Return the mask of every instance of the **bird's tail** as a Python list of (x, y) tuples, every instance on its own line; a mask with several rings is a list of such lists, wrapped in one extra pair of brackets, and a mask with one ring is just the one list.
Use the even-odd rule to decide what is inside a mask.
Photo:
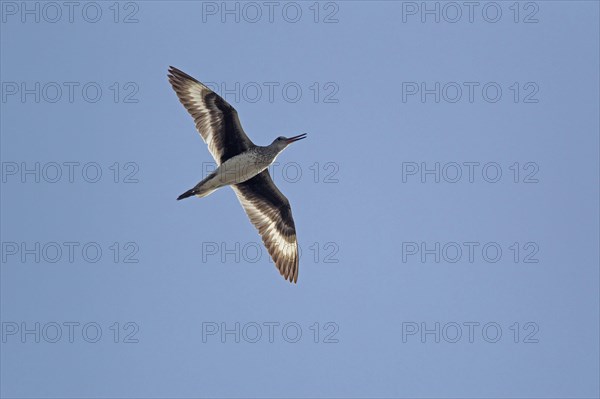
[(181, 200), (192, 196), (195, 195), (196, 188), (191, 188), (193, 189), (188, 190), (182, 194), (177, 197), (177, 200)]
[(214, 185), (215, 181), (213, 179), (217, 174), (213, 172), (199, 183), (193, 188), (185, 192), (178, 197), (177, 200), (181, 200), (192, 196), (196, 196), (200, 198), (208, 195), (214, 191), (219, 187)]
[(197, 186), (185, 192), (178, 197), (177, 200), (181, 200), (192, 196), (196, 196), (200, 198), (204, 197), (210, 194), (216, 190), (216, 188), (211, 188), (199, 187)]

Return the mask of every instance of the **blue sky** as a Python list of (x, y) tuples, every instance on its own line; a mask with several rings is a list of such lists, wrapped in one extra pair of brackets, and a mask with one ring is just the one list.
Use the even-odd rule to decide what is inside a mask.
[[(599, 10), (597, 2), (478, 2), (472, 6), (440, 2), (171, 2), (161, 1), (76, 3), (72, 9), (62, 3), (2, 1), (1, 46), (1, 317), (0, 395), (9, 397), (599, 397), (599, 177)], [(171, 64), (216, 88), (238, 111), (245, 130), (255, 143), (265, 145), (278, 136), (308, 132), (308, 138), (287, 148), (272, 169), (275, 182), (291, 202), (302, 255), (297, 286), (282, 280), (230, 188), (222, 189), (205, 198), (174, 201), (213, 167), (211, 156), (165, 78)]]

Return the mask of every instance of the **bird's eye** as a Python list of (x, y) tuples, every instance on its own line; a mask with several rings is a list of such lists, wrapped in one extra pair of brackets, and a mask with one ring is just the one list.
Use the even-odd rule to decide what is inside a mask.
[(278, 140), (282, 141), (280, 140), (284, 140), (284, 137), (283, 136), (279, 136), (278, 139)]

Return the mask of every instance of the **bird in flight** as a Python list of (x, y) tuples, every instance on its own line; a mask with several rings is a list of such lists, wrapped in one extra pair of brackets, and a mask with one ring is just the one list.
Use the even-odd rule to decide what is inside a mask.
[(288, 145), (307, 136), (303, 134), (288, 138), (281, 136), (277, 138), (268, 146), (257, 146), (247, 136), (240, 123), (237, 112), (230, 104), (199, 81), (176, 68), (171, 66), (169, 70), (168, 78), (180, 101), (191, 115), (200, 134), (218, 165), (217, 169), (192, 188), (179, 196), (177, 200), (195, 196), (201, 198), (224, 186), (231, 186), (249, 218), (260, 234), (263, 242), (280, 273), (287, 280), (296, 283), (298, 278), (299, 258), (295, 226), (289, 201), (279, 190), (272, 180), (267, 168)]

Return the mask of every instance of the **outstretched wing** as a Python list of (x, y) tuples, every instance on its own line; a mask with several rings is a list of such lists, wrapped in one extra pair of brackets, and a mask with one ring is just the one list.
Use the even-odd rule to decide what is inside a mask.
[(230, 158), (241, 153), (254, 146), (252, 142), (247, 136), (241, 126), (236, 110), (222, 98), (196, 79), (174, 67), (170, 67), (168, 78), (180, 101), (194, 119), (197, 129), (204, 140), (218, 165)]
[(282, 275), (291, 282), (297, 283), (299, 263), (298, 247), (294, 222), (289, 201), (277, 188), (271, 178), (267, 169), (245, 182), (232, 186), (242, 206), (253, 224), (257, 228), (270, 255)]

